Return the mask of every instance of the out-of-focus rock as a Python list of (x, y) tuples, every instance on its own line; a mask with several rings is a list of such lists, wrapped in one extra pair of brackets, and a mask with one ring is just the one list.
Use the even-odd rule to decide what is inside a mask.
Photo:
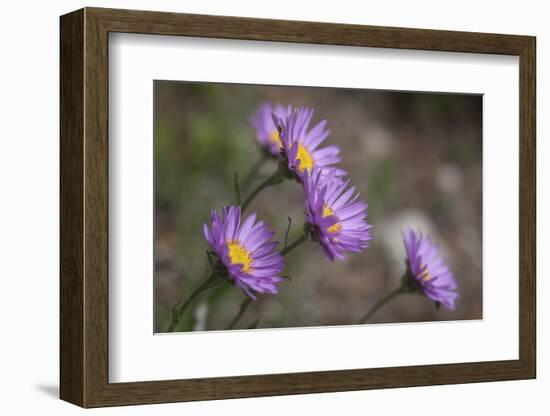
[(208, 315), (208, 312), (209, 308), (207, 303), (205, 302), (204, 302), (199, 305), (198, 306), (194, 312), (195, 322), (195, 324), (193, 328), (193, 331), (204, 331), (206, 328), (206, 323)]
[(462, 174), (459, 168), (453, 165), (447, 164), (442, 164), (437, 170), (435, 178), (436, 184), (441, 191), (451, 194), (455, 194), (461, 191), (463, 185), (463, 181)]
[(375, 124), (369, 126), (368, 130), (362, 135), (362, 143), (364, 143), (366, 154), (372, 159), (384, 159), (390, 156), (394, 147), (394, 140), (392, 134), (387, 129)]

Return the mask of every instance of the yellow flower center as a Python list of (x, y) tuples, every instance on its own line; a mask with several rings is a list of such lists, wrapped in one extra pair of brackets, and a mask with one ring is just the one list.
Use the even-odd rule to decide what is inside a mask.
[(329, 233), (333, 233), (340, 232), (342, 229), (342, 224), (340, 223), (335, 223), (335, 224), (327, 228), (327, 230)]
[(322, 217), (324, 218), (333, 215), (333, 211), (328, 205), (324, 204), (323, 206), (323, 210)]
[(232, 264), (241, 264), (243, 272), (248, 272), (253, 261), (250, 255), (250, 252), (240, 245), (238, 241), (228, 241), (227, 245), (229, 252), (229, 257)]
[(279, 132), (277, 130), (273, 130), (269, 136), (269, 140), (274, 143), (277, 143), (281, 148), (282, 144), (280, 138)]
[(313, 167), (314, 163), (314, 161), (310, 153), (307, 149), (306, 147), (301, 144), (298, 144), (298, 148), (297, 153), (296, 160), (300, 160), (299, 171), (303, 173), (306, 169), (310, 172)]
[(421, 262), (421, 273), (419, 274), (419, 278), (426, 282), (432, 279), (433, 278), (429, 272), (427, 266)]
[[(334, 211), (328, 205), (324, 204), (323, 207), (322, 217), (324, 218), (330, 216), (334, 215)], [(340, 223), (336, 223), (326, 229), (329, 233), (333, 233), (340, 232), (342, 229), (342, 224)]]

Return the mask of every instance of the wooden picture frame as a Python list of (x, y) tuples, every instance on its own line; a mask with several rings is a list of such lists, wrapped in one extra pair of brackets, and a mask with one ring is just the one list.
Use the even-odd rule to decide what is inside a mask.
[[(335, 24), (91, 8), (86, 8), (62, 16), (60, 20), (61, 110), (60, 130), (61, 142), (60, 344), (60, 395), (62, 399), (83, 407), (91, 407), (344, 391), (536, 378), (535, 276), (536, 226), (535, 151), (535, 64), (536, 42), (534, 37), (522, 36)], [(406, 49), (512, 55), (519, 56), (520, 172), (519, 358), (514, 360), (281, 374), (126, 383), (109, 383), (108, 374), (108, 113), (108, 36), (109, 32), (120, 32), (165, 35)]]

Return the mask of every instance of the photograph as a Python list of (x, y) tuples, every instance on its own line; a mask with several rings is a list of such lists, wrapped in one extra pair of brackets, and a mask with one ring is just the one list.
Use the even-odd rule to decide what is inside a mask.
[[(370, 408), (399, 411), (420, 407), (436, 388), (442, 403), (468, 403), (460, 398), (485, 385), (476, 402), (500, 403), (503, 385), (529, 385), (526, 403), (539, 403), (540, 379), (537, 264), (540, 232), (537, 150), (537, 100), (540, 96), (541, 21), (529, 27), (516, 9), (494, 26), (493, 9), (481, 13), (489, 26), (469, 25), (453, 14), (398, 13), (402, 8), (388, 8), (387, 14), (342, 16), (314, 13), (318, 8), (287, 7), (295, 16), (278, 13), (229, 10), (125, 9), (86, 7), (49, 14), (59, 19), (59, 32), (51, 34), (59, 59), (46, 75), (57, 82), (40, 82), (59, 102), (44, 113), (59, 127), (45, 129), (60, 136), (49, 173), (59, 188), (59, 197), (50, 204), (57, 221), (42, 220), (35, 212), (41, 195), (11, 205), (28, 209), (23, 222), (6, 217), (20, 236), (22, 223), (40, 239), (45, 235), (33, 222), (55, 227), (59, 245), (38, 244), (58, 252), (25, 249), (26, 253), (55, 263), (57, 285), (35, 272), (39, 282), (58, 293), (49, 295), (42, 289), (22, 310), (20, 296), (11, 296), (8, 310), (25, 312), (27, 322), (38, 310), (60, 327), (35, 366), (15, 365), (11, 374), (34, 383), (36, 392), (69, 409), (132, 406), (204, 406), (241, 404), (307, 397), (309, 410), (326, 395), (332, 404), (321, 409), (364, 408), (339, 404), (339, 396), (367, 397)], [(47, 152), (7, 152), (24, 155), (42, 166)], [(31, 403), (28, 387), (15, 395), (14, 404)], [(15, 188), (51, 194), (51, 186), (19, 186)], [(32, 185), (49, 171), (40, 168), (41, 174), (28, 176)], [(19, 129), (45, 123), (15, 123)], [(31, 30), (28, 40), (42, 42)], [(14, 89), (21, 96), (21, 83), (13, 82)], [(27, 373), (42, 368), (38, 377)]]
[(154, 80), (154, 312), (154, 333), (243, 330), (379, 324), (406, 324), (483, 319), (482, 150), (483, 95), (425, 91), (397, 91), (300, 86), (260, 85)]

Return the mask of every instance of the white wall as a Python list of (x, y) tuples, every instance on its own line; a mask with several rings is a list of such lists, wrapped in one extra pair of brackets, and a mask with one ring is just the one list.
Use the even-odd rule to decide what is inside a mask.
[(222, 414), (250, 414), (275, 415), (304, 412), (326, 415), (337, 413), (349, 415), (382, 414), (462, 415), (466, 412), (501, 414), (547, 415), (550, 407), (547, 396), (550, 386), (550, 365), (544, 354), (548, 333), (541, 330), (549, 312), (542, 302), (550, 298), (549, 287), (542, 279), (549, 266), (542, 249), (550, 236), (549, 222), (543, 222), (542, 212), (549, 209), (547, 195), (543, 193), (543, 184), (550, 171), (542, 165), (550, 162), (550, 146), (545, 140), (543, 127), (544, 104), (550, 100), (549, 65), (545, 65), (550, 53), (550, 27), (543, 1), (407, 1), (368, 2), (341, 0), (334, 2), (299, 2), (294, 0), (254, 1), (235, 0), (224, 3), (215, 0), (191, 1), (79, 1), (57, 0), (45, 2), (4, 2), (0, 17), (1, 44), (0, 81), (0, 182), (2, 194), (0, 209), (0, 315), (1, 319), (0, 366), (0, 408), (3, 414), (76, 414), (83, 411), (57, 399), (58, 371), (58, 82), (58, 16), (83, 6), (95, 6), (307, 20), (537, 35), (538, 61), (538, 213), (538, 282), (539, 380), (360, 392), (148, 406), (88, 411), (88, 414), (188, 414), (199, 415)]

